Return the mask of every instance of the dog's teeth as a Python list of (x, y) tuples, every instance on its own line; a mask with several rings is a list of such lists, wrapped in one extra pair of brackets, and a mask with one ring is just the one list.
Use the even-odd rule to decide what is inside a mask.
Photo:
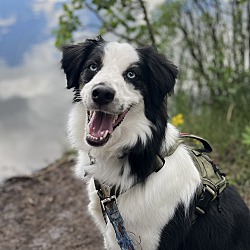
[(113, 125), (115, 123), (118, 118), (118, 115), (115, 115), (113, 121)]
[(104, 132), (102, 132), (100, 133), (105, 135), (104, 136), (98, 137), (93, 136), (89, 134), (88, 133), (87, 138), (95, 141), (100, 141), (104, 139), (107, 135), (108, 134), (108, 130)]
[(104, 138), (108, 135), (109, 131), (107, 129), (104, 133), (103, 138)]

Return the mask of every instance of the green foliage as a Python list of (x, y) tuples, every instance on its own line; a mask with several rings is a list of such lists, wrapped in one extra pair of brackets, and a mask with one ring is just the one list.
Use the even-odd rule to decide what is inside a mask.
[(170, 57), (174, 56), (172, 52), (173, 52), (173, 49), (175, 41), (172, 39), (179, 35), (178, 28), (178, 24), (183, 6), (183, 0), (178, 0), (174, 1), (166, 1), (165, 3), (158, 6), (152, 11), (152, 17), (151, 21), (154, 28), (155, 35), (157, 42), (158, 40), (157, 47), (161, 52), (165, 53)]
[(83, 8), (82, 1), (80, 0), (72, 0), (72, 4), (71, 5), (63, 4), (63, 8), (64, 12), (63, 13), (59, 18), (59, 27), (58, 29), (53, 31), (53, 32), (56, 36), (56, 41), (55, 45), (59, 48), (64, 44), (71, 42), (73, 42), (73, 32), (77, 31), (81, 26), (81, 23), (79, 18), (77, 14), (76, 13), (77, 11)]
[(59, 19), (59, 28), (54, 32), (56, 35), (56, 46), (60, 47), (64, 44), (73, 41), (73, 33), (86, 25), (81, 20), (81, 12), (78, 11), (84, 8), (95, 15), (100, 24), (96, 33), (102, 35), (109, 33), (111, 33), (116, 36), (118, 40), (127, 41), (136, 44), (150, 44), (154, 45), (153, 27), (150, 26), (150, 23), (147, 23), (148, 18), (146, 8), (143, 0), (138, 1), (132, 0), (114, 0), (110, 1), (102, 0), (94, 0), (90, 1), (86, 0), (72, 0), (71, 3), (63, 5), (63, 13)]
[(247, 146), (249, 150), (248, 149), (248, 154), (250, 154), (250, 126), (248, 126), (250, 125), (246, 126), (243, 133), (242, 134), (242, 143)]

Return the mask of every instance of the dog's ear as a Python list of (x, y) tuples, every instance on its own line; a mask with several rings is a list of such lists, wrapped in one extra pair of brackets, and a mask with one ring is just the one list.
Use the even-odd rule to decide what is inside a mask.
[(148, 68), (148, 76), (150, 80), (149, 93), (156, 93), (152, 96), (154, 96), (158, 98), (158, 102), (164, 99), (164, 98), (167, 94), (171, 94), (173, 91), (176, 80), (178, 73), (178, 69), (173, 63), (166, 59), (166, 57), (158, 52), (154, 47), (144, 47), (138, 49), (143, 61), (144, 61)]
[(73, 45), (69, 45), (63, 46), (62, 51), (62, 53), (61, 66), (64, 71), (66, 75), (67, 81), (67, 89), (69, 89), (73, 87), (75, 88), (79, 88), (79, 79), (84, 62), (86, 61), (93, 48), (99, 44), (104, 42), (105, 41), (99, 36), (95, 39), (88, 39), (83, 43), (81, 43)]

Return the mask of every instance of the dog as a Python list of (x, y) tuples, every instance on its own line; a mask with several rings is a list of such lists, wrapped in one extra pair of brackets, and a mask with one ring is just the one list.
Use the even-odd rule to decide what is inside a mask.
[(250, 221), (249, 210), (234, 188), (228, 185), (221, 194), (219, 199), (220, 209), (218, 209), (218, 201), (211, 202), (209, 209), (204, 215), (195, 216), (195, 208), (202, 183), (200, 174), (185, 144), (178, 145), (172, 154), (165, 157), (163, 166), (158, 168), (157, 156), (170, 151), (178, 141), (180, 133), (175, 127), (168, 122), (166, 99), (173, 91), (178, 73), (177, 67), (154, 48), (149, 46), (138, 48), (126, 43), (108, 42), (98, 36), (96, 39), (88, 39), (82, 43), (64, 46), (62, 52), (62, 68), (66, 74), (67, 88), (74, 90), (73, 107), (69, 117), (68, 129), (70, 141), (78, 151), (78, 162), (75, 169), (76, 175), (80, 178), (87, 180), (90, 203), (88, 207), (91, 215), (104, 236), (104, 244), (106, 249), (115, 250), (121, 249), (118, 243), (114, 228), (109, 221), (105, 222), (102, 208), (94, 180), (101, 184), (106, 185), (116, 190), (116, 203), (126, 231), (133, 243), (133, 248), (121, 248), (125, 249), (164, 250), (201, 250), (242, 250), (250, 249)]

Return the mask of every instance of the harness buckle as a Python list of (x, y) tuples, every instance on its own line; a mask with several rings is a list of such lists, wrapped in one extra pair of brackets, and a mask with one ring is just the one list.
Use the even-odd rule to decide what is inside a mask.
[(198, 215), (202, 215), (206, 213), (207, 212), (211, 201), (213, 201), (217, 196), (217, 189), (216, 191), (211, 188), (210, 186), (206, 185), (204, 185), (203, 192), (201, 197), (195, 209), (195, 213)]
[(211, 196), (211, 198), (212, 196), (211, 201), (215, 199), (217, 196), (217, 192), (215, 192), (212, 188), (207, 185), (205, 185), (204, 190), (204, 192), (208, 192)]

